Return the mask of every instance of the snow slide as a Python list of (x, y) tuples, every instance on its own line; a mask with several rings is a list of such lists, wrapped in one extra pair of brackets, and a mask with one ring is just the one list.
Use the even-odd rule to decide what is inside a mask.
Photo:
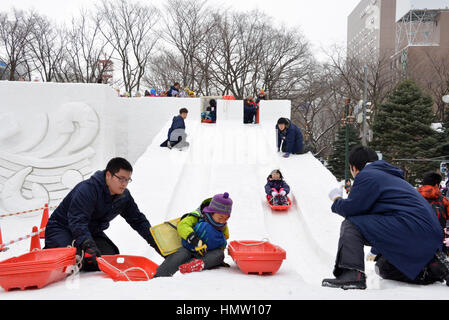
[[(339, 230), (340, 219), (331, 213), (327, 192), (338, 184), (333, 175), (317, 160), (310, 154), (295, 156), (285, 160), (276, 150), (274, 126), (244, 124), (236, 120), (225, 120), (212, 125), (188, 120), (186, 124), (190, 148), (183, 151), (158, 147), (165, 137), (170, 123), (169, 121), (134, 167), (133, 182), (129, 187), (141, 211), (147, 214), (149, 220), (154, 225), (170, 220), (197, 208), (202, 200), (217, 193), (229, 192), (234, 202), (230, 223), (231, 240), (261, 240), (266, 239), (275, 244), (279, 245), (287, 251), (287, 258), (283, 267), (296, 271), (304, 280), (315, 284), (328, 274), (333, 262)], [(293, 207), (286, 213), (273, 213), (265, 201), (264, 186), (268, 175), (274, 168), (279, 168), (290, 185)], [(139, 254), (151, 254), (144, 243), (141, 252), (135, 247), (139, 242), (137, 236), (134, 242), (124, 241), (118, 244), (125, 252), (133, 251)], [(123, 234), (125, 230), (117, 228), (115, 234)], [(153, 255), (153, 259), (159, 259)]]

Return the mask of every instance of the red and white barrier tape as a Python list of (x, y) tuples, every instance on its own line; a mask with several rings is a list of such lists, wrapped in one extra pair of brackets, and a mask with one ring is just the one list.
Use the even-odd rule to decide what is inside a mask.
[(2, 251), (7, 247), (8, 247), (13, 244), (30, 238), (39, 234), (46, 229), (45, 227), (41, 229), (40, 229), (36, 232), (34, 232), (25, 236), (17, 238), (18, 239), (12, 240), (3, 244), (0, 244), (0, 251)]
[[(43, 207), (41, 208), (33, 209), (20, 212), (4, 214), (0, 215), (0, 218), (8, 217), (17, 215), (29, 213), (46, 209), (47, 207)], [(47, 208), (50, 209), (54, 209), (58, 207), (59, 206), (52, 206)]]

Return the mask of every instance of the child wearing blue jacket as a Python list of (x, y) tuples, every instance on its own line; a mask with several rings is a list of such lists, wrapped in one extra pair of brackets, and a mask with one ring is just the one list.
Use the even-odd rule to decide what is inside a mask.
[(227, 239), (229, 239), (229, 231), (227, 223), (231, 213), (232, 207), (232, 201), (229, 197), (229, 195), (226, 191), (224, 194), (218, 194), (211, 198), (204, 200), (198, 209), (184, 215), (181, 219), (177, 226), (178, 233), (182, 240), (182, 246), (177, 251), (166, 257), (165, 261), (158, 267), (155, 277), (168, 277), (174, 275), (178, 270), (182, 273), (196, 272), (220, 266), (224, 263), (224, 250), (227, 245)]
[(269, 201), (274, 205), (288, 205), (288, 200), (287, 195), (290, 191), (290, 187), (284, 180), (281, 172), (277, 169), (274, 169), (267, 178), (267, 182), (265, 186), (265, 191), (267, 195)]

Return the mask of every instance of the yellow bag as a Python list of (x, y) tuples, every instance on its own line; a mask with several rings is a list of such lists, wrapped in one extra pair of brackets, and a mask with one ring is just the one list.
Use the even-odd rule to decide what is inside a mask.
[(182, 245), (182, 241), (177, 231), (177, 226), (182, 217), (174, 219), (152, 227), (151, 226), (150, 231), (160, 251), (163, 256), (167, 256), (177, 251)]

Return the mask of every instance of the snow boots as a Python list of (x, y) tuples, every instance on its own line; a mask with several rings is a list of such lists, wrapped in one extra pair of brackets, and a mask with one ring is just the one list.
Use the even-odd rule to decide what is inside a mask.
[(284, 206), (289, 205), (289, 204), (287, 196), (280, 196), (279, 199), (280, 197), (279, 203), (280, 201), (280, 205)]
[(203, 261), (204, 260), (196, 259), (195, 259), (190, 262), (179, 266), (179, 270), (182, 274), (194, 272), (198, 272), (203, 270), (205, 265)]
[(366, 289), (366, 277), (364, 273), (357, 270), (344, 269), (340, 275), (334, 279), (324, 279), (322, 282), (322, 286), (324, 287), (341, 288), (345, 290), (350, 289)]
[(441, 280), (445, 280), (446, 281), (446, 285), (449, 286), (449, 259), (447, 255), (442, 251), (438, 251), (435, 255), (435, 259), (438, 263), (439, 261), (438, 271), (440, 272), (436, 272), (436, 270), (431, 269), (431, 271), (439, 276), (440, 276)]

